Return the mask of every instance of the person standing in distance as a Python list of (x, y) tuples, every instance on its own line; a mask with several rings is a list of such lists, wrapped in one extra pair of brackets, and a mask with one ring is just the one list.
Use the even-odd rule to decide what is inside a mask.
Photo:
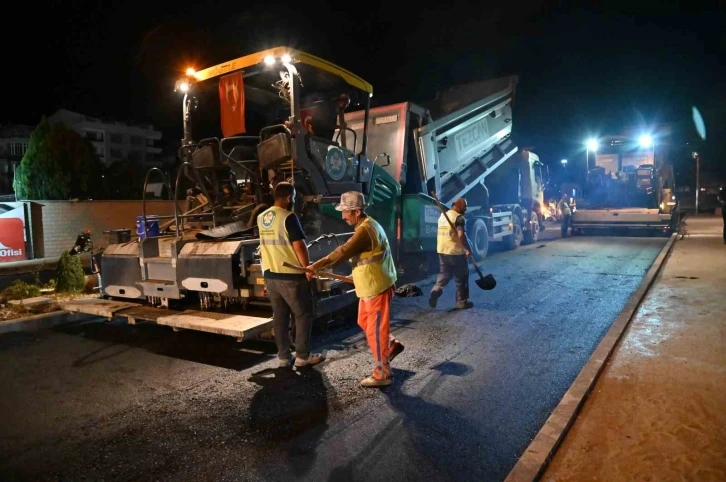
[(723, 223), (723, 241), (726, 245), (726, 191), (722, 184), (719, 189), (718, 198), (717, 198), (721, 206), (721, 212)]
[(295, 323), (295, 344), (296, 354), (294, 362), (295, 366), (300, 367), (315, 365), (325, 359), (321, 354), (312, 354), (309, 347), (313, 318), (313, 302), (310, 282), (313, 276), (284, 266), (284, 262), (301, 266), (309, 266), (309, 256), (304, 234), (298, 218), (291, 210), (295, 200), (296, 192), (294, 186), (287, 182), (280, 182), (274, 188), (274, 205), (260, 214), (257, 218), (261, 251), (262, 268), (267, 292), (273, 309), (273, 324), (278, 352), (278, 363), (281, 368), (290, 366), (293, 357), (290, 348), (290, 314), (294, 315)]
[(562, 216), (561, 225), (561, 234), (563, 238), (567, 236), (571, 221), (572, 213), (568, 200), (567, 194), (563, 194), (558, 204), (558, 207), (561, 212)]

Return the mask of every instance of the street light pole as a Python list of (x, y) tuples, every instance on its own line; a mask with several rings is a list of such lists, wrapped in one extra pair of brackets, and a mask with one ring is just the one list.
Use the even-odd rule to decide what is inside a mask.
[(585, 149), (585, 175), (590, 169), (590, 148), (586, 148), (588, 149)]
[(699, 205), (700, 183), (700, 156), (698, 152), (694, 152), (693, 155), (696, 161), (697, 166), (696, 167), (696, 188), (695, 207), (695, 211), (697, 215), (699, 211)]

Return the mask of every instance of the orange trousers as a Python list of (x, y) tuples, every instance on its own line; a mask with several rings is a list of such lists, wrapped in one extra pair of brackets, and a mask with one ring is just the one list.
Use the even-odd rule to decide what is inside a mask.
[(391, 373), (389, 361), (389, 354), (393, 338), (390, 334), (390, 307), (396, 286), (392, 285), (389, 289), (371, 298), (359, 300), (358, 323), (366, 335), (368, 343), (375, 361), (373, 377), (379, 379), (386, 379), (391, 378)]

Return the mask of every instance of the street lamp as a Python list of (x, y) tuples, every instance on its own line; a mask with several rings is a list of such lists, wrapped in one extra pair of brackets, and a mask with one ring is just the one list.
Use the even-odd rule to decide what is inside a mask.
[(639, 136), (639, 145), (643, 148), (650, 148), (653, 144), (653, 140), (651, 136), (646, 134)]
[(586, 174), (589, 170), (589, 153), (590, 151), (595, 152), (597, 152), (599, 146), (597, 140), (593, 138), (590, 138), (586, 143)]
[(566, 160), (568, 159), (562, 159), (561, 162), (564, 168), (565, 167), (566, 167), (568, 161)]
[(698, 214), (699, 210), (699, 202), (700, 180), (700, 157), (699, 153), (694, 151), (691, 156), (696, 160), (696, 186), (695, 209), (695, 213)]

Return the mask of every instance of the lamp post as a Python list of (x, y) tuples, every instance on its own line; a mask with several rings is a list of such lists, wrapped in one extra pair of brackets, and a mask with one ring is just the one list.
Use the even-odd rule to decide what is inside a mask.
[(586, 143), (586, 175), (589, 171), (589, 152), (591, 151), (595, 153), (598, 149), (598, 141), (595, 139), (589, 139)]
[(691, 156), (696, 160), (696, 184), (695, 209), (695, 213), (698, 214), (699, 210), (699, 204), (700, 182), (700, 157), (699, 153), (694, 151)]
[(568, 163), (567, 159), (562, 159), (561, 162), (564, 168), (565, 167), (566, 169), (567, 161)]

